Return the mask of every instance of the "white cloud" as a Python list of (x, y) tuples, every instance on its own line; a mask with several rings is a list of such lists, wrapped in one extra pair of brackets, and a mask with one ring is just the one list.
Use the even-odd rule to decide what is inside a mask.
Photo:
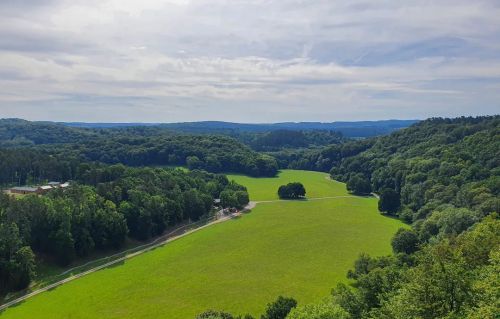
[(239, 0), (189, 1), (120, 0), (93, 1), (45, 0), (36, 5), (26, 1), (0, 3), (0, 105), (0, 117), (13, 116), (35, 119), (103, 121), (174, 121), (214, 119), (250, 122), (257, 121), (404, 118), (499, 113), (500, 81), (500, 7), (493, 1), (407, 1), (398, 4), (391, 1), (368, 2), (356, 1), (243, 1)]

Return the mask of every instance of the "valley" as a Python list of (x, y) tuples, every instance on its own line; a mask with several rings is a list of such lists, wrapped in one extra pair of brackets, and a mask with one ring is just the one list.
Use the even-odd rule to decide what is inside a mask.
[(263, 202), (241, 217), (211, 226), (117, 265), (99, 271), (36, 296), (4, 311), (1, 318), (94, 318), (102, 316), (108, 318), (188, 318), (208, 309), (215, 308), (233, 312), (257, 315), (262, 312), (265, 304), (280, 294), (292, 296), (302, 303), (319, 301), (339, 282), (346, 282), (346, 272), (361, 252), (376, 256), (390, 254), (390, 239), (397, 230), (404, 225), (400, 221), (382, 216), (377, 209), (377, 200), (372, 197), (343, 197), (312, 200), (319, 197), (350, 196), (345, 189), (345, 184), (329, 180), (326, 173), (285, 170), (274, 178), (251, 178), (239, 175), (230, 175), (228, 179), (234, 179), (248, 188), (250, 200), (261, 201), (276, 200), (276, 186), (292, 180), (303, 182), (308, 191), (307, 196), (309, 200)]

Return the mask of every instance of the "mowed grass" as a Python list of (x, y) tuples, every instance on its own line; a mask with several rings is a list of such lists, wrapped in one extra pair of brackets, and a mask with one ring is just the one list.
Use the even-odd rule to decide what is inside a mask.
[[(215, 309), (238, 313), (250, 313), (256, 316), (262, 313), (266, 304), (280, 295), (292, 296), (302, 304), (324, 298), (338, 282), (346, 281), (345, 275), (360, 252), (366, 252), (375, 256), (390, 253), (390, 239), (397, 229), (403, 225), (399, 221), (381, 216), (377, 211), (377, 202), (374, 198), (346, 197), (342, 198), (302, 201), (283, 201), (259, 204), (252, 212), (242, 217), (206, 228), (127, 261), (123, 264), (100, 271), (41, 294), (5, 311), (0, 318), (193, 318), (196, 314), (208, 309)], [(296, 172), (308, 178), (303, 180), (304, 184), (319, 185), (326, 181), (330, 190), (324, 194), (318, 188), (316, 197), (344, 195), (340, 190), (343, 184), (327, 181), (324, 174)], [(272, 198), (253, 193), (253, 186), (248, 185), (252, 199), (265, 200)], [(285, 171), (282, 175), (296, 173)]]
[(346, 184), (331, 180), (330, 181), (328, 173), (298, 170), (281, 170), (277, 177), (271, 178), (255, 178), (242, 175), (228, 175), (228, 179), (236, 181), (237, 183), (247, 186), (251, 201), (259, 201), (274, 200), (278, 199), (277, 193), (279, 186), (292, 182), (301, 182), (304, 186), (306, 190), (306, 198), (313, 198), (348, 195), (345, 185)]

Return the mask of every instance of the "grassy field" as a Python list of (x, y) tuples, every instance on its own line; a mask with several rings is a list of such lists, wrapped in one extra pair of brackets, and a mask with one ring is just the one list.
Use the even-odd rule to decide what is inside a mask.
[(344, 183), (330, 180), (327, 173), (307, 171), (297, 170), (282, 170), (277, 177), (271, 178), (254, 178), (242, 175), (228, 175), (229, 179), (246, 186), (250, 195), (251, 201), (256, 201), (273, 200), (278, 199), (277, 191), (279, 186), (291, 182), (302, 182), (306, 189), (306, 197), (311, 198), (348, 195)]
[[(294, 297), (301, 303), (310, 302), (326, 296), (335, 284), (346, 280), (344, 275), (360, 252), (367, 252), (373, 255), (390, 253), (389, 241), (392, 235), (402, 225), (399, 221), (381, 216), (377, 211), (377, 201), (373, 198), (337, 198), (320, 200), (261, 203), (250, 213), (240, 218), (212, 226), (127, 261), (123, 264), (100, 271), (39, 295), (5, 311), (0, 318), (193, 318), (199, 312), (212, 308), (238, 313), (260, 314), (267, 303), (281, 294)], [(238, 176), (233, 178), (247, 185), (253, 200), (275, 199), (275, 187), (291, 180), (304, 182), (310, 197), (340, 196), (346, 194), (345, 185), (325, 179), (325, 174), (299, 171), (285, 171), (276, 179), (250, 179)]]

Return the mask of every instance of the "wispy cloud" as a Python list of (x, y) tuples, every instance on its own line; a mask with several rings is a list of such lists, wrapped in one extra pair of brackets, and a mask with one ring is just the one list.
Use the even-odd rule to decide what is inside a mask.
[(393, 1), (342, 1), (260, 0), (256, 1), (226, 0), (197, 1), (115, 0), (7, 0), (0, 3), (0, 115), (38, 119), (101, 121), (174, 121), (215, 119), (251, 122), (294, 120), (316, 120), (402, 118), (500, 113), (500, 7), (497, 1), (408, 1), (397, 3)]

